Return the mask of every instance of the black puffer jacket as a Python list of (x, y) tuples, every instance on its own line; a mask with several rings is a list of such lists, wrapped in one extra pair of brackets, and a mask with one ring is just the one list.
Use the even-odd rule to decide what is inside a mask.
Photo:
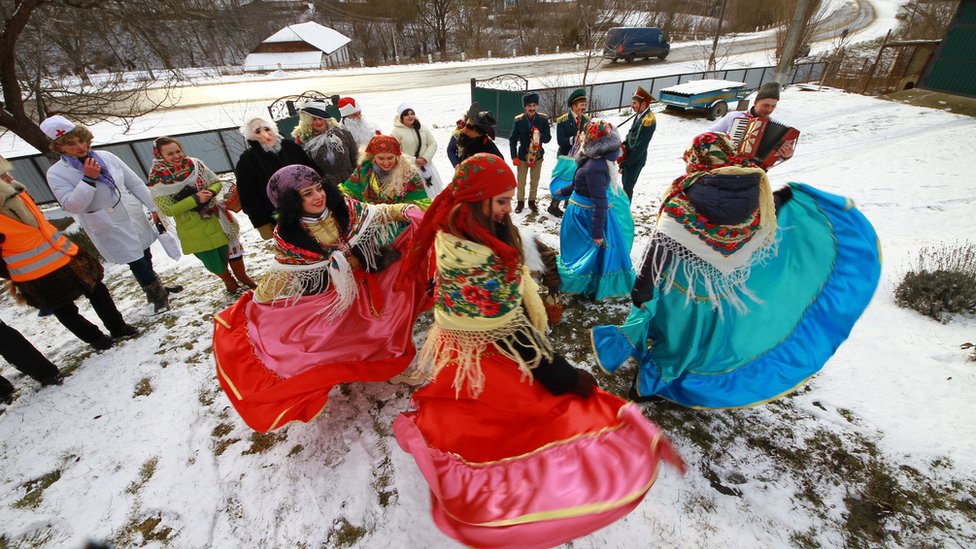
[[(698, 213), (707, 218), (709, 222), (721, 225), (734, 225), (744, 222), (759, 206), (761, 175), (757, 173), (748, 174), (712, 174), (703, 176), (686, 190), (685, 194)], [(637, 306), (653, 298), (655, 282), (660, 271), (664, 270), (670, 261), (670, 254), (665, 247), (652, 240), (648, 246), (632, 292), (632, 302)], [(791, 187), (785, 187), (773, 193), (774, 203), (777, 211), (792, 195)]]
[(272, 216), (274, 208), (267, 195), (267, 184), (272, 175), (281, 168), (290, 165), (299, 164), (311, 167), (321, 175), (321, 170), (308, 156), (300, 146), (289, 140), (284, 139), (279, 153), (272, 153), (264, 150), (257, 141), (247, 140), (249, 148), (242, 153), (234, 170), (242, 208), (255, 228), (274, 223)]

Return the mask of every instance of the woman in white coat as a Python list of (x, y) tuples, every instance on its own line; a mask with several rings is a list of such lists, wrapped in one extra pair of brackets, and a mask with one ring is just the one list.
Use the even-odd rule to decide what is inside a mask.
[(47, 181), (59, 204), (77, 220), (101, 255), (109, 262), (128, 265), (157, 313), (169, 308), (169, 293), (183, 290), (180, 286), (164, 287), (153, 268), (149, 247), (158, 235), (148, 220), (143, 206), (151, 212), (154, 220), (158, 221), (156, 206), (144, 181), (116, 155), (103, 151), (97, 153), (90, 148), (93, 136), (86, 126), (74, 123), (62, 116), (55, 115), (44, 120), (39, 126), (52, 141), (51, 149), (62, 156), (47, 172)]
[(434, 199), (444, 186), (432, 161), (437, 149), (437, 142), (429, 128), (420, 123), (411, 104), (405, 103), (398, 107), (398, 113), (394, 120), (394, 126), (390, 135), (400, 142), (402, 154), (415, 158), (415, 163), (426, 185), (428, 197)]

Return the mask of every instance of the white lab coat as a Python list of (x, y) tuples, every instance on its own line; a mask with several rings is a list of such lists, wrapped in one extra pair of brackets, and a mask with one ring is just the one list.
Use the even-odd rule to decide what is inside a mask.
[(144, 181), (117, 156), (106, 151), (98, 151), (116, 184), (118, 192), (103, 182), (98, 182), (94, 188), (82, 180), (83, 173), (62, 159), (50, 167), (47, 173), (48, 184), (63, 210), (71, 214), (84, 230), (101, 255), (111, 263), (126, 264), (141, 258), (144, 252), (157, 238), (157, 232), (150, 223), (143, 207), (156, 212), (156, 206)]

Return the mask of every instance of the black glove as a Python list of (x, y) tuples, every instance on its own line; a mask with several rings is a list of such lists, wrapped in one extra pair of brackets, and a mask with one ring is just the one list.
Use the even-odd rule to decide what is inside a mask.
[(792, 187), (787, 186), (778, 190), (773, 193), (774, 203), (775, 207), (777, 210), (785, 204), (792, 199), (793, 195)]
[(596, 379), (589, 371), (578, 368), (576, 370), (577, 377), (576, 382), (571, 391), (573, 393), (582, 397), (586, 398), (592, 393), (594, 388), (598, 386)]
[(654, 294), (654, 287), (649, 287), (648, 289), (638, 292), (636, 288), (632, 291), (631, 296), (632, 303), (635, 307), (640, 308), (645, 303), (653, 298)]
[(195, 211), (199, 212), (204, 210), (207, 206), (206, 202), (201, 204), (196, 196), (198, 190), (193, 187), (185, 186), (173, 195), (174, 202), (178, 202), (188, 197), (193, 196), (197, 204), (191, 211)]

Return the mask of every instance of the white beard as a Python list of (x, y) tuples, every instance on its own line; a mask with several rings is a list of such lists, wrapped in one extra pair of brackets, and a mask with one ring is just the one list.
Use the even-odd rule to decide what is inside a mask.
[(350, 131), (360, 148), (365, 147), (376, 134), (378, 128), (362, 116), (358, 119), (346, 118), (343, 122), (343, 126)]

